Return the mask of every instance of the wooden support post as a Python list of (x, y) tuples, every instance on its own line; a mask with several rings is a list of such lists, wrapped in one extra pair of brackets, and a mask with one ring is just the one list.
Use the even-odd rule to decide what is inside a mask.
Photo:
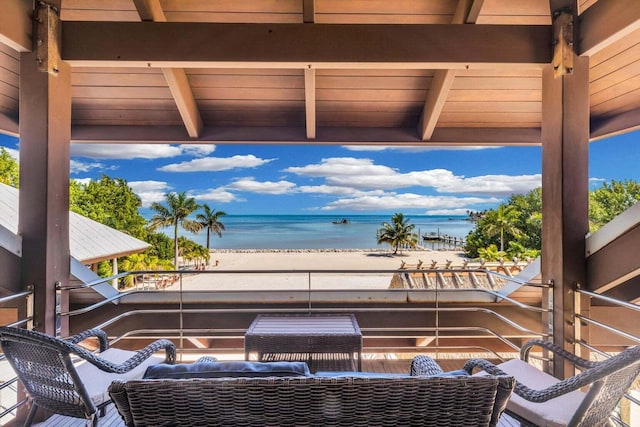
[[(68, 284), (70, 274), (69, 227), (69, 160), (71, 117), (71, 69), (63, 62), (58, 63), (55, 72), (40, 71), (36, 52), (24, 52), (20, 57), (20, 166), (19, 232), (22, 236), (22, 280), (25, 287), (32, 285), (34, 289), (34, 328), (50, 334), (56, 333), (56, 304), (65, 302), (58, 301), (56, 294), (56, 283)], [(52, 49), (59, 49), (55, 38), (48, 41), (53, 44)]]
[[(575, 56), (572, 73), (555, 78), (552, 64), (544, 68), (543, 75), (542, 158), (542, 202), (543, 206), (542, 275), (544, 283), (553, 282), (553, 334), (555, 343), (573, 352), (575, 339), (574, 332), (574, 292), (577, 284), (584, 284), (586, 268), (585, 251), (585, 236), (588, 231), (588, 147), (589, 135), (588, 58)], [(554, 363), (553, 374), (561, 378), (570, 372), (570, 368), (561, 363)]]

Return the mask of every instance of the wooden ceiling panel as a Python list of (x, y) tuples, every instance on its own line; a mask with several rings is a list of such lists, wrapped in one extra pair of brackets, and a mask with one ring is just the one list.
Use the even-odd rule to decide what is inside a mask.
[(219, 74), (214, 75), (206, 74), (193, 74), (189, 75), (189, 80), (193, 88), (260, 88), (264, 89), (268, 88), (297, 89), (304, 89), (304, 77), (301, 70), (295, 70), (299, 72), (295, 76), (274, 74), (270, 75), (251, 75)]
[(357, 112), (367, 114), (370, 112), (394, 112), (411, 111), (412, 114), (419, 113), (423, 105), (423, 101), (403, 102), (398, 101), (390, 102), (345, 101), (338, 101), (334, 100), (322, 101), (323, 100), (316, 102), (316, 111), (333, 111), (349, 113), (350, 112)]
[(130, 22), (141, 21), (132, 0), (63, 0), (60, 16), (63, 21), (123, 21)]
[(245, 23), (302, 23), (302, 0), (296, 0), (167, 0), (160, 0), (165, 15), (168, 21), (181, 22), (222, 22)]
[(392, 1), (384, 0), (315, 0), (315, 23), (363, 24), (388, 24), (392, 23), (413, 24), (450, 24), (457, 5), (457, 0), (424, 0), (420, 1), (408, 0), (396, 0)]
[(110, 99), (114, 100), (114, 106), (117, 106), (118, 99), (173, 99), (169, 89), (165, 87), (143, 87), (89, 86), (74, 86), (72, 89), (72, 98), (95, 98)]
[(451, 101), (444, 104), (443, 113), (471, 113), (479, 111), (493, 113), (532, 113), (541, 114), (542, 108), (542, 103), (533, 101), (529, 102), (495, 102), (487, 101), (465, 102), (453, 102)]
[(316, 89), (351, 89), (355, 90), (362, 89), (372, 89), (397, 90), (423, 90), (431, 85), (431, 76), (427, 77), (377, 77), (373, 76), (369, 77), (329, 76), (320, 76), (316, 75)]
[(18, 102), (18, 98), (13, 96), (6, 95), (0, 92), (0, 110), (5, 114), (7, 114), (13, 117), (17, 114), (19, 107)]
[[(74, 109), (108, 109), (112, 108), (116, 109), (137, 110), (177, 110), (175, 103), (172, 99), (119, 99), (115, 100), (111, 99), (81, 98), (74, 98), (72, 101), (72, 105)], [(117, 101), (117, 109), (115, 104)]]
[(454, 79), (452, 90), (484, 90), (488, 89), (505, 90), (542, 90), (541, 78), (527, 77), (471, 77), (459, 76)]
[(289, 127), (304, 127), (305, 121), (305, 114), (303, 108), (296, 111), (274, 111), (267, 109), (254, 110), (239, 108), (237, 109), (201, 109), (201, 115), (203, 120), (207, 125), (216, 127), (225, 126), (238, 126), (247, 127), (266, 126)]
[(319, 101), (347, 101), (351, 100), (365, 102), (415, 102), (424, 101), (427, 91), (426, 90), (397, 90), (375, 89), (347, 90), (343, 89), (318, 89), (315, 97)]
[(511, 127), (515, 128), (520, 127), (539, 127), (541, 122), (541, 113), (523, 113), (501, 112), (476, 112), (454, 113), (443, 112), (438, 123), (438, 127)]
[(549, 0), (528, 0), (524, 1), (502, 0), (484, 0), (481, 12), (475, 24), (516, 25), (551, 25)]
[(209, 99), (205, 100), (199, 100), (199, 105), (202, 111), (213, 110), (246, 110), (248, 113), (267, 110), (276, 112), (304, 111), (304, 102), (301, 100), (270, 100), (266, 101), (254, 100), (226, 100), (220, 99), (212, 100)]
[(156, 69), (154, 74), (149, 74), (133, 72), (127, 73), (113, 73), (85, 72), (81, 68), (79, 71), (73, 72), (71, 80), (72, 86), (101, 86), (118, 87), (139, 86), (166, 87), (167, 83), (163, 75), (160, 70)]
[(175, 108), (172, 110), (149, 110), (127, 109), (90, 109), (72, 108), (73, 123), (77, 124), (81, 122), (85, 124), (92, 122), (96, 124), (105, 124), (105, 120), (115, 124), (119, 121), (123, 121), (134, 122), (138, 124), (152, 124), (156, 122), (178, 124), (182, 122), (179, 113)]
[(451, 90), (447, 102), (475, 102), (479, 101), (502, 102), (542, 101), (542, 96), (541, 91), (535, 90), (519, 90), (515, 89), (511, 90), (491, 89), (493, 90)]
[(411, 114), (407, 112), (376, 112), (364, 114), (347, 114), (339, 112), (323, 111), (317, 113), (317, 125), (319, 129), (323, 127), (355, 127), (398, 128), (413, 128), (419, 117), (419, 110), (416, 114)]
[(304, 101), (304, 89), (276, 88), (246, 87), (227, 88), (223, 87), (208, 88), (202, 88), (194, 87), (193, 90), (194, 95), (197, 100), (260, 100), (297, 100)]
[(601, 78), (591, 81), (589, 89), (590, 92), (590, 96), (594, 96), (595, 94), (599, 94), (613, 88), (617, 85), (640, 75), (640, 61), (637, 61), (619, 68), (612, 72), (604, 75)]

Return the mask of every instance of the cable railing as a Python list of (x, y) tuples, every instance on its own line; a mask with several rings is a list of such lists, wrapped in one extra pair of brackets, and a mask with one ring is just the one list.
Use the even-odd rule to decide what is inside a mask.
[[(617, 326), (611, 325), (601, 320), (594, 319), (583, 313), (576, 312), (574, 324), (576, 328), (587, 326), (601, 330), (625, 342), (626, 346), (633, 345), (640, 345), (640, 338), (633, 333), (621, 329)], [(622, 310), (628, 310), (634, 313), (640, 313), (640, 305), (619, 300), (600, 294), (586, 290), (578, 286), (576, 290), (576, 298), (582, 296), (589, 297), (592, 302), (594, 300)], [(626, 392), (618, 413), (612, 416), (612, 420), (619, 425), (628, 427), (632, 425), (630, 415), (631, 411), (630, 406), (636, 407), (636, 411), (640, 411), (640, 392), (635, 396)], [(596, 354), (601, 358), (605, 358), (610, 357), (608, 353), (584, 340), (577, 340), (576, 345), (587, 350), (592, 354)], [(625, 322), (627, 326), (635, 326), (633, 322), (627, 323)], [(636, 392), (640, 390), (640, 384), (636, 384)], [(625, 404), (624, 399), (630, 407), (624, 410)]]
[[(0, 425), (4, 425), (11, 419), (15, 418), (17, 409), (28, 403), (26, 398), (18, 399), (18, 392), (17, 388), (18, 382), (17, 378), (10, 367), (8, 361), (3, 354), (0, 354)], [(24, 316), (23, 318), (16, 317), (4, 326), (26, 327), (31, 329), (33, 325), (33, 291), (30, 289), (26, 291), (13, 294), (0, 298), (0, 308), (10, 307), (15, 308), (17, 313), (23, 312)]]

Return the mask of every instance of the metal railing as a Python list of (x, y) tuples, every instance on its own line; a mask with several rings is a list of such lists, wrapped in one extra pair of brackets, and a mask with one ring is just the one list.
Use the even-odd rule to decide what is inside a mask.
[[(0, 425), (4, 425), (9, 420), (15, 418), (17, 409), (28, 403), (26, 399), (22, 399), (18, 400), (17, 379), (4, 355), (0, 353)], [(33, 321), (33, 292), (30, 290), (0, 298), (0, 309), (7, 306), (16, 307), (20, 307), (27, 316), (16, 320), (5, 326), (21, 326), (31, 328)]]
[[(599, 320), (594, 319), (584, 312), (576, 312), (574, 325), (576, 329), (576, 336), (580, 336), (580, 328), (586, 326), (601, 330), (610, 335), (616, 337), (622, 341), (627, 345), (640, 345), (640, 338), (632, 333), (622, 329), (617, 325), (612, 325)], [(588, 297), (591, 301), (595, 300), (615, 308), (633, 313), (637, 316), (640, 312), (640, 305), (618, 300), (604, 295), (585, 290), (578, 286), (576, 290), (576, 298), (582, 297)], [(640, 399), (627, 392), (619, 407), (619, 412), (610, 418), (621, 426), (629, 426), (634, 424), (631, 418), (631, 407), (636, 407), (635, 411), (640, 411)], [(576, 347), (580, 347), (601, 358), (605, 358), (610, 357), (608, 353), (602, 350), (596, 346), (582, 339), (579, 339), (575, 341)], [(631, 327), (636, 326), (631, 322), (625, 322), (625, 325)], [(636, 415), (635, 423), (640, 422), (640, 415)], [(640, 386), (637, 382), (635, 390), (640, 392)]]

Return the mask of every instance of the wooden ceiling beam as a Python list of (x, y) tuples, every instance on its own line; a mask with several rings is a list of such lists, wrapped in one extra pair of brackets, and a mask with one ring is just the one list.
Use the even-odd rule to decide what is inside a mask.
[(592, 141), (610, 137), (620, 134), (626, 133), (640, 129), (640, 109), (635, 109), (608, 117), (592, 119), (590, 126), (590, 137)]
[(298, 68), (413, 68), (417, 69), (502, 68), (506, 63), (511, 67), (540, 67), (551, 62), (551, 31), (549, 26), (475, 25), (407, 25), (383, 24), (379, 25), (299, 24), (260, 24), (152, 22), (89, 22), (63, 21), (62, 26), (62, 59), (74, 66), (159, 67), (205, 67)]
[[(195, 98), (184, 69), (180, 68), (162, 68), (162, 71), (169, 88), (188, 133), (191, 138), (197, 138), (201, 133), (203, 126), (202, 119)], [(162, 22), (166, 22), (167, 20), (159, 0), (133, 0), (140, 16), (143, 21)]]
[[(165, 143), (179, 144), (193, 142), (223, 144), (309, 144), (305, 128), (271, 127), (204, 127), (201, 136), (196, 140), (191, 140), (182, 126), (73, 126), (71, 141), (77, 143)], [(540, 128), (437, 128), (430, 142), (424, 142), (417, 137), (415, 129), (404, 128), (318, 128), (313, 143), (319, 145), (371, 145), (438, 146), (533, 146), (540, 145)]]
[(578, 50), (580, 55), (590, 56), (600, 51), (608, 46), (640, 28), (640, 2), (636, 1), (598, 1), (584, 11), (580, 17), (580, 22), (578, 30), (580, 43)]
[(32, 19), (33, 11), (33, 0), (6, 0), (2, 2), (2, 10), (0, 14), (0, 42), (18, 52), (24, 52), (31, 51), (33, 47), (33, 23)]
[[(316, 135), (317, 118), (316, 117), (316, 70), (310, 67), (304, 70), (305, 88), (305, 112), (307, 139), (315, 139)], [(306, 24), (311, 24), (315, 23), (315, 0), (303, 0), (303, 22)]]
[[(422, 140), (428, 140), (432, 137), (433, 133), (441, 114), (453, 82), (455, 78), (456, 70), (451, 69), (447, 70), (436, 70), (427, 94), (421, 117), (418, 124), (418, 131)], [(474, 2), (470, 0), (459, 0), (454, 16), (452, 20), (452, 24), (463, 24), (467, 21), (470, 11), (474, 10), (475, 17), (479, 16), (480, 10), (475, 3), (484, 3), (480, 0)]]

